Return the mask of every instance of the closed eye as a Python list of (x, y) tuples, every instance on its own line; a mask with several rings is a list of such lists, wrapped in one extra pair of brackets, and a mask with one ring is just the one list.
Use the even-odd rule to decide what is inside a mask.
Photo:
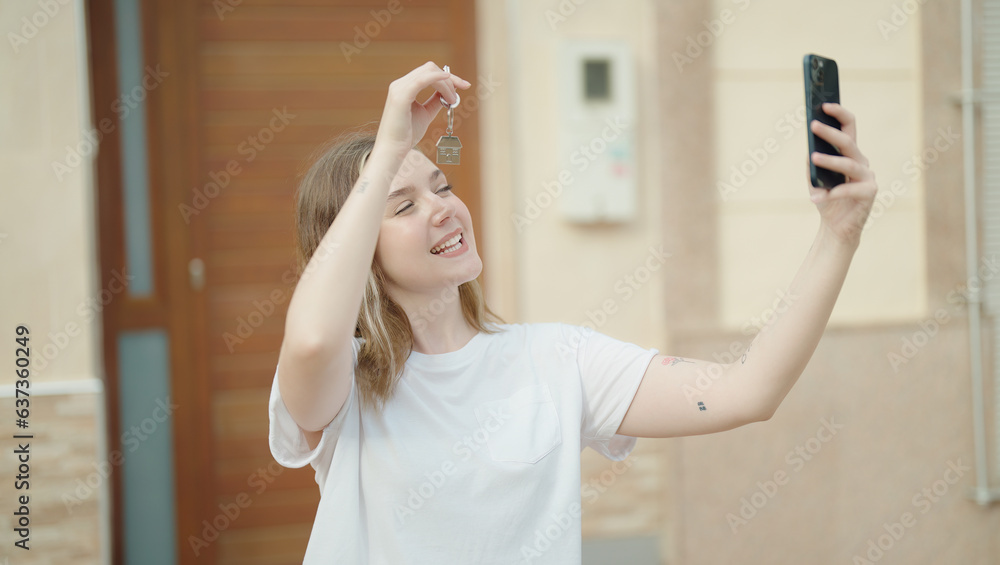
[[(443, 192), (449, 192), (453, 190), (453, 186), (449, 184), (437, 190), (435, 194), (439, 194)], [(403, 212), (409, 209), (413, 204), (408, 202), (405, 206), (397, 211), (394, 215), (398, 215)]]

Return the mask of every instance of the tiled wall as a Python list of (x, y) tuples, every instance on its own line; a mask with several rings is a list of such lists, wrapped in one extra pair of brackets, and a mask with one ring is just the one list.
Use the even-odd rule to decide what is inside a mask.
[[(98, 427), (100, 395), (94, 394), (33, 396), (30, 433), (35, 437), (27, 441), (30, 453), (29, 488), (16, 493), (29, 495), (29, 550), (14, 549), (13, 542), (22, 538), (14, 533), (13, 501), (9, 494), (14, 494), (12, 484), (19, 462), (14, 460), (13, 450), (24, 443), (4, 440), (0, 471), (5, 490), (5, 507), (0, 516), (0, 555), (10, 556), (10, 563), (48, 565), (101, 563), (103, 543), (101, 536), (102, 505), (107, 505), (108, 475), (114, 464), (98, 456), (97, 436), (104, 431)], [(11, 399), (4, 398), (0, 405), (13, 405)]]

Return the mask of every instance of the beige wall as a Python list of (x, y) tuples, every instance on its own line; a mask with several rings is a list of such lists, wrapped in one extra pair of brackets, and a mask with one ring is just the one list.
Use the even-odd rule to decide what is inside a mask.
[[(86, 159), (59, 178), (53, 170), (53, 162), (66, 163), (67, 148), (85, 144), (84, 123), (89, 124), (87, 94), (84, 41), (79, 32), (75, 3), (70, 2), (56, 13), (27, 43), (13, 47), (8, 43), (1, 51), (5, 77), (15, 77), (4, 91), (4, 126), (0, 135), (0, 157), (7, 180), (3, 196), (3, 231), (7, 236), (0, 245), (0, 252), (8, 265), (19, 265), (19, 276), (3, 278), (0, 288), (6, 298), (4, 305), (4, 318), (31, 323), (37, 349), (32, 355), (45, 367), (34, 376), (40, 381), (91, 379), (98, 375), (98, 316), (88, 323), (76, 312), (78, 306), (97, 294), (97, 282), (90, 159)], [(9, 5), (2, 14), (4, 29), (22, 31), (22, 18), (45, 12), (32, 2)], [(75, 332), (66, 325), (75, 324), (82, 330), (75, 337), (67, 333), (68, 343), (53, 356), (51, 347), (42, 354), (43, 345), (63, 339), (51, 339), (48, 333)], [(2, 382), (11, 382), (5, 373)]]
[[(583, 480), (606, 479), (607, 493), (584, 507), (584, 539), (657, 535), (663, 563), (852, 563), (855, 556), (870, 558), (868, 545), (909, 512), (913, 520), (877, 561), (881, 563), (991, 563), (1000, 560), (1000, 509), (979, 507), (965, 496), (976, 475), (947, 469), (973, 466), (971, 395), (966, 314), (943, 298), (962, 281), (961, 142), (950, 144), (928, 170), (913, 174), (912, 157), (935, 143), (938, 127), (961, 131), (959, 113), (946, 97), (959, 89), (958, 2), (927, 3), (901, 23), (892, 14), (905, 3), (893, 0), (804, 3), (790, 0), (487, 2), (479, 1), (480, 73), (491, 73), (508, 88), (483, 105), (484, 227), (490, 246), (483, 251), (492, 305), (510, 320), (581, 322), (605, 298), (615, 298), (612, 283), (635, 268), (648, 242), (662, 241), (673, 256), (642, 291), (598, 330), (667, 353), (709, 359), (750, 341), (752, 322), (772, 306), (801, 264), (818, 226), (818, 214), (808, 199), (805, 127), (795, 116), (803, 104), (801, 58), (809, 51), (839, 60), (842, 102), (859, 117), (859, 144), (877, 175), (882, 192), (828, 328), (812, 362), (773, 419), (722, 434), (667, 440), (642, 439), (623, 473), (589, 451), (584, 454)], [(557, 48), (561, 38), (625, 37), (635, 46), (640, 108), (640, 218), (625, 227), (570, 228), (551, 209), (522, 234), (509, 219), (559, 169), (555, 96)], [(911, 362), (895, 371), (888, 359), (941, 306), (949, 307), (949, 320)], [(769, 147), (768, 158), (733, 194), (718, 187), (755, 149)], [(702, 52), (680, 67), (675, 57), (713, 20), (727, 20)], [(746, 523), (729, 521), (750, 498), (758, 501), (777, 473), (784, 481)], [(567, 18), (553, 29), (546, 12), (561, 12)], [(919, 498), (927, 488), (936, 499)]]
[[(814, 53), (836, 59), (841, 73), (841, 102), (859, 117), (859, 143), (884, 189), (899, 180), (901, 195), (888, 208), (877, 207), (831, 318), (830, 327), (915, 319), (926, 315), (925, 248), (922, 177), (904, 175), (904, 163), (923, 149), (921, 113), (920, 27), (917, 19), (884, 36), (875, 22), (888, 19), (894, 2), (858, 0), (825, 3), (823, 9), (793, 9), (802, 3), (759, 0), (714, 0), (709, 17), (720, 22), (727, 10), (732, 20), (712, 44), (715, 128), (715, 186), (730, 179), (733, 166), (749, 172), (745, 185), (719, 191), (721, 314), (725, 327), (735, 330), (772, 304), (779, 290), (786, 287), (807, 251), (818, 226), (816, 209), (806, 196), (804, 101), (801, 64), (803, 54)], [(761, 166), (751, 159), (750, 150), (762, 161), (761, 148), (768, 156)], [(849, 38), (829, 30), (853, 30)]]
[[(17, 467), (10, 438), (1, 441), (0, 477), (4, 477), (4, 510), (0, 515), (0, 543), (13, 563), (97, 563), (102, 549), (107, 496), (100, 494), (106, 486), (94, 467), (103, 444), (98, 441), (103, 403), (100, 364), (100, 321), (87, 302), (99, 296), (90, 159), (85, 159), (58, 178), (51, 163), (66, 163), (68, 146), (88, 151), (83, 133), (89, 124), (86, 48), (79, 2), (48, 2), (48, 12), (37, 2), (4, 3), (0, 23), (6, 42), (0, 50), (0, 70), (5, 86), (0, 92), (0, 167), (6, 180), (0, 195), (0, 261), (6, 268), (0, 283), (0, 317), (8, 344), (0, 354), (4, 367), (14, 366), (13, 335), (16, 324), (25, 323), (31, 329), (30, 425), (30, 486), (29, 493), (31, 551), (14, 553), (10, 479)], [(13, 403), (13, 372), (4, 371), (0, 384), (4, 437), (11, 437)], [(76, 490), (89, 477), (94, 490)], [(64, 494), (80, 502), (68, 505)]]
[[(502, 2), (481, 2), (478, 6), (481, 53), (478, 72), (491, 75), (508, 88), (483, 104), (484, 141), (483, 156), (484, 230), (490, 244), (484, 270), (495, 293), (489, 299), (502, 315), (524, 322), (556, 321), (593, 324), (606, 333), (652, 346), (663, 343), (662, 284), (658, 271), (631, 296), (614, 290), (615, 282), (642, 267), (650, 254), (648, 246), (662, 241), (657, 213), (661, 201), (656, 187), (657, 133), (646, 111), (628, 128), (635, 131), (639, 212), (635, 222), (584, 228), (566, 222), (559, 211), (558, 196), (548, 205), (543, 184), (557, 180), (562, 173), (582, 179), (578, 165), (559, 155), (559, 74), (556, 67), (560, 39), (591, 38), (625, 40), (635, 55), (637, 107), (655, 107), (657, 77), (648, 70), (656, 68), (654, 9), (647, 1), (593, 3), (563, 16), (555, 6), (514, 2), (519, 24), (513, 30), (502, 25), (509, 7)], [(512, 214), (528, 217), (529, 202), (542, 203), (540, 215), (525, 225), (515, 225)], [(612, 315), (588, 317), (587, 313), (599, 310), (610, 299)]]

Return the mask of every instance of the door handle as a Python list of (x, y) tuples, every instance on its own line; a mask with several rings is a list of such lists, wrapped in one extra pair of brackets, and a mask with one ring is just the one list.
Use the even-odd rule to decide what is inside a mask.
[(190, 285), (193, 290), (199, 291), (203, 289), (205, 284), (205, 269), (204, 262), (199, 258), (194, 258), (189, 261), (188, 269)]

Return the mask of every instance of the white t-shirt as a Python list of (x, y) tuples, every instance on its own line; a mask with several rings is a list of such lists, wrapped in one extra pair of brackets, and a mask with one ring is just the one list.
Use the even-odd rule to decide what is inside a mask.
[[(269, 445), (275, 460), (286, 467), (314, 466), (321, 496), (303, 563), (393, 565), (488, 564), (579, 565), (581, 561), (581, 450), (588, 446), (615, 462), (627, 458), (637, 439), (615, 434), (651, 360), (659, 351), (616, 340), (588, 328), (559, 323), (499, 324), (502, 334), (479, 333), (458, 351), (434, 355), (411, 352), (396, 390), (380, 414), (361, 409), (352, 374), (352, 390), (343, 408), (324, 430), (319, 444), (312, 451), (280, 398), (276, 372), (269, 403)], [(353, 337), (355, 368), (361, 340)]]

